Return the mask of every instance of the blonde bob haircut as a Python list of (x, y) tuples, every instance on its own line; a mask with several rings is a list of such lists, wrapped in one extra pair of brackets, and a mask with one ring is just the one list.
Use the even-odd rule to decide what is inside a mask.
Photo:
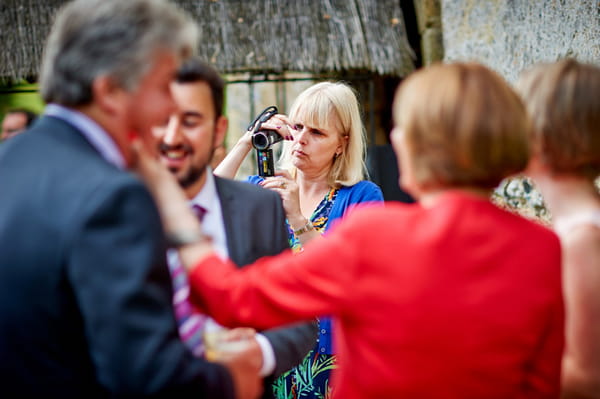
[(502, 179), (525, 168), (528, 161), (528, 123), (525, 108), (518, 96), (500, 76), (483, 65), (475, 63), (456, 63), (447, 65), (439, 64), (423, 69), (409, 76), (398, 88), (395, 97), (393, 111), (396, 128), (404, 134), (406, 149), (411, 155), (415, 182), (422, 188), (475, 187), (489, 189), (496, 187)]
[(565, 59), (551, 64), (540, 64), (522, 74), (517, 86), (522, 95), (533, 124), (531, 135), (532, 156), (536, 157), (554, 173), (565, 173), (594, 178), (600, 174), (600, 68), (594, 65), (580, 63), (572, 59)]
[[(332, 158), (330, 170), (328, 174), (328, 182), (331, 187), (350, 186), (364, 179), (366, 173), (364, 160), (365, 148), (365, 133), (358, 102), (355, 92), (350, 86), (342, 82), (321, 82), (310, 87), (302, 92), (296, 99), (290, 109), (289, 118), (293, 123), (300, 122), (314, 129), (323, 128), (331, 123), (339, 133), (339, 138), (343, 145), (341, 154)], [(289, 170), (294, 177), (297, 169), (291, 164), (291, 145), (286, 142), (280, 163), (282, 168)]]

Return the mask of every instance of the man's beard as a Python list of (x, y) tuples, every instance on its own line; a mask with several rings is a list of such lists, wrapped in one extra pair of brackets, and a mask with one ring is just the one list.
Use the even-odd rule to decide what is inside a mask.
[[(206, 170), (206, 164), (204, 167), (200, 168), (195, 167), (191, 167), (186, 175), (179, 178), (178, 177), (178, 181), (183, 190), (193, 185), (197, 181), (203, 177)], [(169, 169), (174, 174), (178, 173), (176, 169)]]
[[(173, 168), (169, 168), (170, 172), (175, 176), (176, 176), (180, 185), (184, 190), (191, 186), (196, 182), (203, 177), (207, 167), (211, 160), (213, 156), (214, 150), (209, 154), (207, 163), (199, 167), (192, 165), (187, 173), (183, 176), (177, 177), (178, 170), (179, 169)], [(172, 149), (183, 149), (188, 157), (192, 158), (194, 151), (192, 147), (186, 144), (177, 146), (170, 146), (164, 143), (160, 143), (159, 148), (159, 152), (162, 154), (168, 153), (167, 152)]]

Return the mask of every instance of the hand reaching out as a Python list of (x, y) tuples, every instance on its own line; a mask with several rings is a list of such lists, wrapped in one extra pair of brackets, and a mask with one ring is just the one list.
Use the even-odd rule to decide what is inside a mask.
[(184, 193), (173, 175), (168, 171), (166, 167), (153, 157), (140, 141), (136, 140), (132, 145), (133, 154), (135, 155), (132, 167), (144, 182), (152, 195), (158, 207), (163, 225), (166, 232), (189, 231), (200, 231), (200, 226), (197, 218), (191, 211)]

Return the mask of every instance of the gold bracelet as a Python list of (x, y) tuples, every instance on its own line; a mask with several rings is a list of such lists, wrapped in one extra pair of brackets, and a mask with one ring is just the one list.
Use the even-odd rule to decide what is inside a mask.
[(293, 230), (294, 235), (297, 237), (305, 233), (314, 229), (314, 226), (310, 220), (307, 220), (307, 223), (303, 226), (297, 229)]

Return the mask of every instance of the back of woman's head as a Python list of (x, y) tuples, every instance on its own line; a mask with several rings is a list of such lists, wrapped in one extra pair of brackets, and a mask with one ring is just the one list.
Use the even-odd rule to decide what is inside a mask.
[(295, 122), (301, 120), (305, 124), (315, 128), (324, 127), (333, 121), (334, 126), (340, 135), (340, 140), (346, 141), (341, 154), (332, 160), (332, 166), (328, 178), (330, 185), (352, 185), (363, 179), (365, 168), (364, 163), (365, 141), (364, 127), (362, 121), (357, 97), (353, 89), (345, 83), (339, 82), (321, 82), (310, 87), (302, 92), (292, 104), (289, 115), (290, 119)]
[(541, 64), (523, 73), (518, 82), (518, 87), (523, 97), (533, 125), (530, 137), (532, 154), (555, 173), (575, 174), (592, 178), (600, 175), (600, 68), (596, 66), (580, 63), (572, 59), (566, 59), (552, 64)]
[(528, 149), (527, 138), (528, 122), (524, 106), (518, 96), (500, 76), (486, 67), (476, 63), (456, 63), (446, 65), (440, 64), (418, 71), (407, 78), (397, 90), (394, 102), (394, 116), (396, 128), (404, 134), (407, 150), (411, 155), (415, 182), (422, 188), (476, 187), (489, 189), (498, 185), (502, 179), (525, 168), (528, 161)]

